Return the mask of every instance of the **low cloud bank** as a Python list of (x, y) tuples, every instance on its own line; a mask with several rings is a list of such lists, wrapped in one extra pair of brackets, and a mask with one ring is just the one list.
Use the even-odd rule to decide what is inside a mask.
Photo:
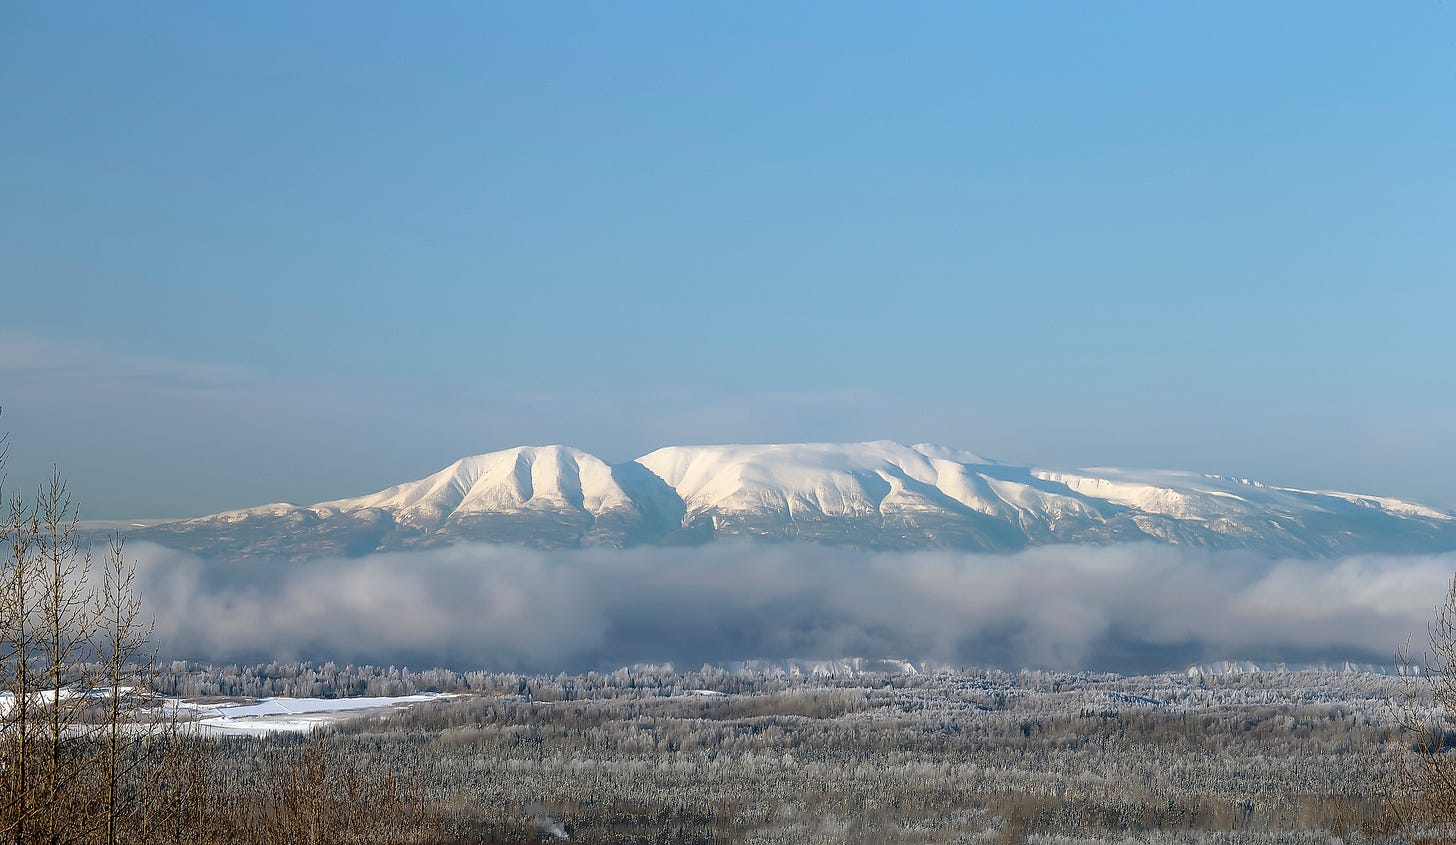
[(1104, 547), (1048, 546), (1006, 556), (947, 552), (865, 553), (802, 545), (717, 544), (705, 547), (538, 551), (515, 547), (465, 544), (429, 550), (287, 564), (273, 562), (222, 565), (146, 543), (129, 545), (164, 656), (207, 660), (332, 659), (341, 661), (556, 672), (670, 661), (682, 667), (746, 658), (894, 657), (1009, 667), (1154, 671), (1211, 659), (1389, 661), (1411, 636), (1417, 644), (1456, 567), (1456, 554), (1397, 557), (1365, 556), (1323, 561), (1272, 561), (1243, 553), (1213, 553), (1147, 544)]

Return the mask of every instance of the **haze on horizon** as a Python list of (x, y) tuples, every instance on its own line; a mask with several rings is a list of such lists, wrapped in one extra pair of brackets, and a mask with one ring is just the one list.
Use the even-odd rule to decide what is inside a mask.
[(564, 443), (621, 462), (666, 444), (877, 440), (942, 443), (1017, 464), (1181, 468), (1456, 505), (1454, 277), (1456, 5), (1172, 7), (1127, 4), (897, 8), (815, 3), (746, 7), (397, 7), (379, 4), (205, 8), (167, 2), (140, 7), (13, 6), (0, 39), (0, 74), (10, 107), (0, 122), (0, 431), (12, 432), (10, 483), (28, 487), (58, 463), (88, 517), (188, 516), (274, 501), (311, 502), (360, 494), (433, 472), (459, 457), (524, 444)]

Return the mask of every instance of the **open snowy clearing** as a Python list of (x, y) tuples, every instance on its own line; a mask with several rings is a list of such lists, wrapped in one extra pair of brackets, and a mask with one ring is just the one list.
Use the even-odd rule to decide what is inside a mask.
[(395, 708), (451, 697), (451, 694), (425, 693), (392, 697), (365, 697), (332, 699), (310, 698), (267, 698), (248, 703), (201, 703), (184, 699), (168, 699), (165, 708), (191, 723), (201, 734), (218, 736), (267, 734), (277, 732), (302, 732), (346, 718), (377, 711), (381, 714)]

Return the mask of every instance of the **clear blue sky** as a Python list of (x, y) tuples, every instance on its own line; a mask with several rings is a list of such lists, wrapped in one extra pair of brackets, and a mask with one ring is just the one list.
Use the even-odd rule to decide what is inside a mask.
[(672, 4), (6, 4), (0, 34), (0, 428), (12, 432), (12, 484), (59, 462), (90, 516), (182, 515), (271, 501), (350, 496), (430, 472), (460, 455), (527, 443), (566, 442), (618, 461), (667, 443), (871, 439), (942, 442), (1021, 463), (1181, 467), (1456, 503), (1456, 3)]

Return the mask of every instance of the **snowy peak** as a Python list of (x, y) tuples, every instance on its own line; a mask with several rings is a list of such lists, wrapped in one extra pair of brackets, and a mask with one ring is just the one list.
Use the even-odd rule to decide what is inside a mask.
[(520, 447), (464, 458), (425, 479), (392, 487), (369, 496), (319, 503), (313, 510), (346, 513), (377, 508), (395, 513), (401, 521), (422, 526), (436, 527), (455, 515), (536, 509), (577, 509), (596, 515), (615, 508), (630, 507), (630, 497), (615, 480), (611, 467), (596, 457), (576, 449), (562, 446)]
[(637, 460), (678, 492), (690, 511), (719, 507), (765, 508), (791, 514), (794, 509), (810, 508), (828, 516), (875, 511), (892, 475), (933, 475), (925, 455), (896, 443), (876, 442), (855, 444), (742, 445), (663, 448)]
[(791, 444), (666, 447), (637, 460), (677, 491), (690, 513), (713, 509), (765, 509), (789, 515), (803, 514), (834, 516), (878, 513), (886, 500), (923, 498), (932, 490), (972, 508), (981, 500), (975, 484), (967, 481), (968, 464), (987, 463), (975, 455), (926, 444), (909, 447), (888, 440), (850, 444)]
[(1083, 495), (1148, 512), (1182, 519), (1201, 520), (1262, 514), (1273, 517), (1292, 517), (1301, 512), (1337, 513), (1351, 509), (1377, 510), (1396, 517), (1413, 517), (1444, 522), (1456, 520), (1456, 515), (1425, 506), (1390, 498), (1272, 486), (1245, 479), (1177, 471), (1129, 471), (1112, 468), (1094, 468), (1070, 472), (1034, 470), (1035, 477), (1063, 485)]
[(468, 540), (552, 547), (593, 545), (694, 544), (730, 537), (817, 542), (866, 549), (948, 548), (1002, 552), (1047, 543), (1159, 542), (1209, 548), (1245, 548), (1271, 556), (1322, 557), (1362, 552), (1430, 552), (1456, 549), (1456, 515), (1392, 498), (1276, 487), (1244, 479), (1194, 473), (1109, 469), (1057, 470), (1010, 466), (942, 446), (875, 441), (862, 443), (773, 444), (664, 447), (627, 464), (611, 465), (585, 452), (565, 446), (520, 447), (460, 459), (430, 476), (371, 494), (304, 507), (280, 504), (141, 528), (138, 536), (212, 555), (309, 557), (325, 554), (355, 554)]
[(983, 458), (976, 454), (971, 452), (929, 443), (919, 443), (910, 448), (928, 458), (951, 461), (963, 464), (995, 464), (999, 462)]

